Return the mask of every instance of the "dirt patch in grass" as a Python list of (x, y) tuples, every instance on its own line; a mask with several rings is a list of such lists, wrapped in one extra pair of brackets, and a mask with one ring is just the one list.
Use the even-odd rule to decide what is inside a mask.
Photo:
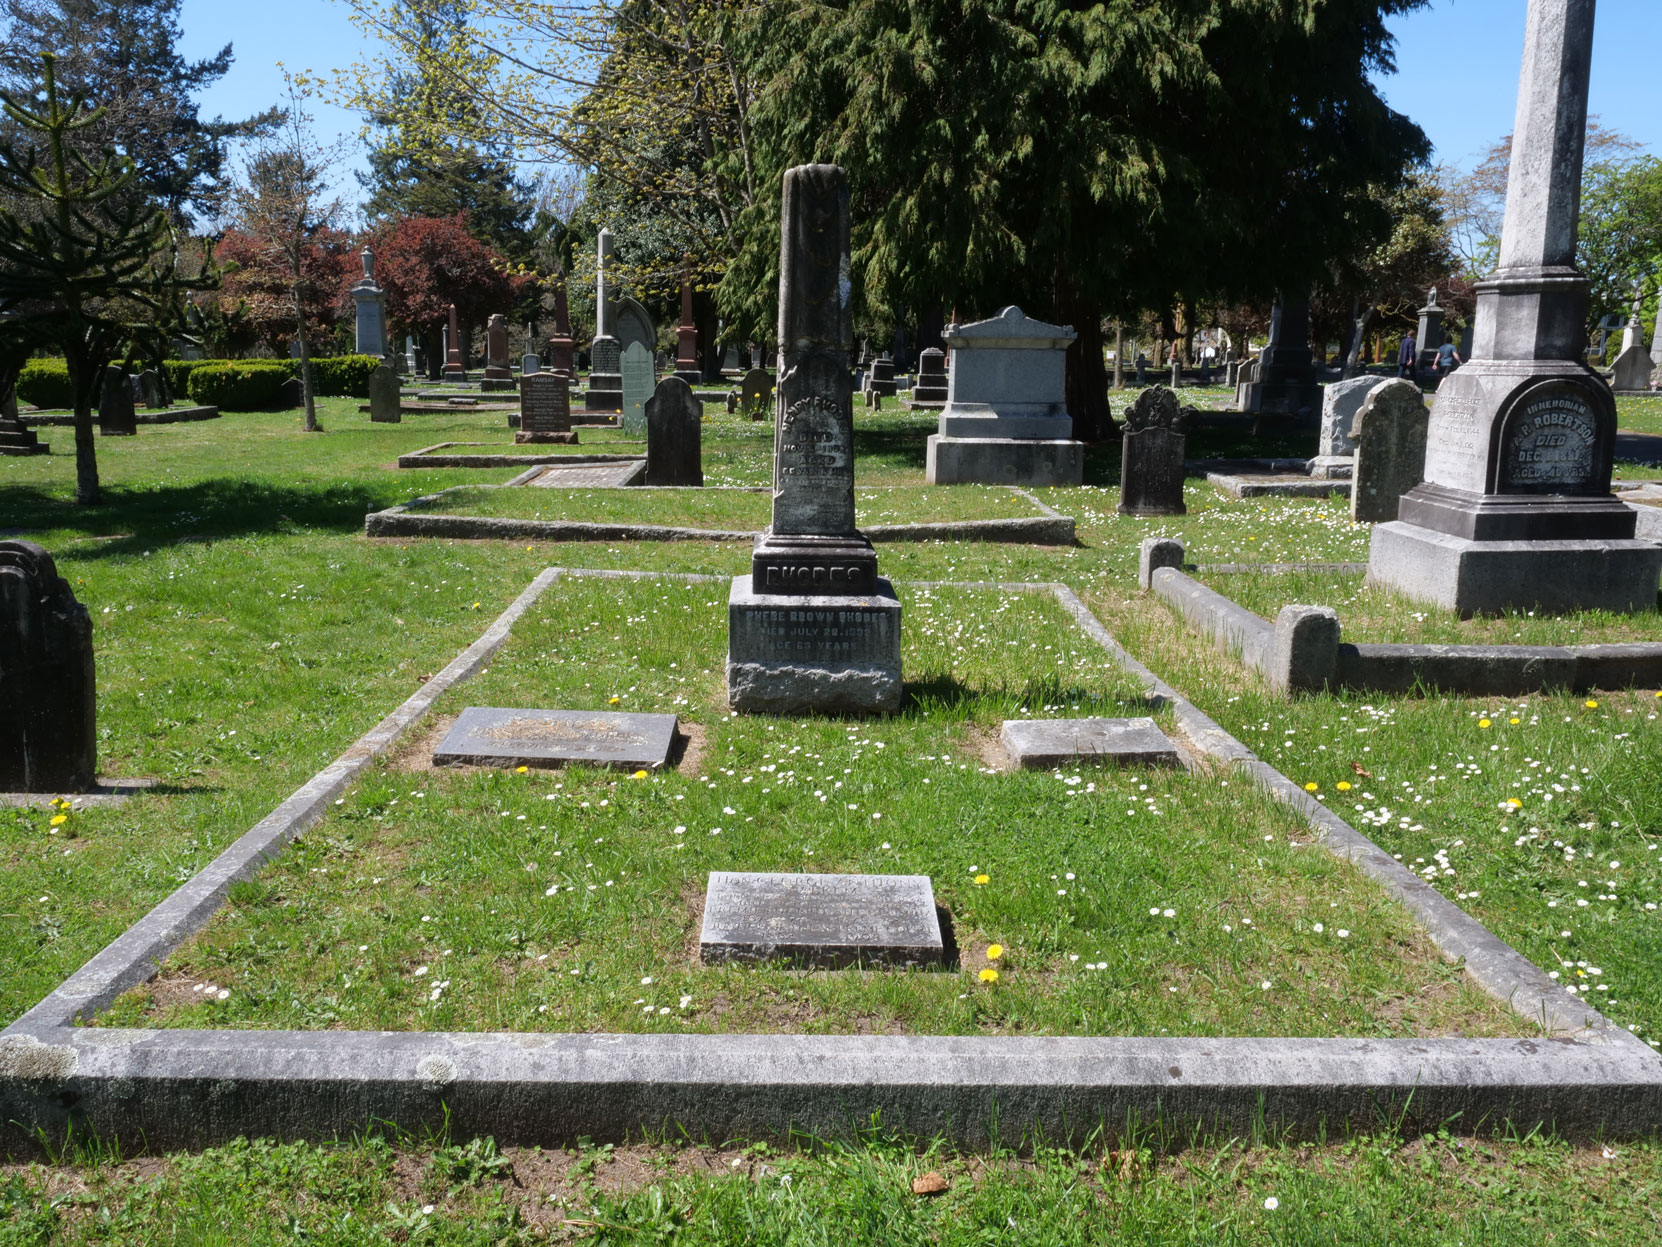
[(990, 728), (970, 723), (966, 729), (965, 752), (982, 765), (1003, 772), (1013, 770), (1009, 756), (1002, 744), (999, 733)]
[(389, 769), (406, 773), (430, 773), (436, 769), (432, 760), (436, 750), (459, 716), (455, 715), (439, 715), (430, 719), (425, 730), (405, 738), (388, 760)]
[(672, 755), (672, 767), (684, 776), (697, 777), (704, 765), (707, 748), (707, 732), (704, 726), (679, 719), (676, 745)]

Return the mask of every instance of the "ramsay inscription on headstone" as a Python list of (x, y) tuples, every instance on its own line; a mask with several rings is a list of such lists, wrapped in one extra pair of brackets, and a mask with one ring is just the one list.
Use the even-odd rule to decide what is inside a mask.
[(520, 378), (520, 430), (516, 435), (516, 443), (534, 443), (545, 442), (571, 444), (579, 440), (571, 427), (569, 378), (564, 373), (540, 372)]

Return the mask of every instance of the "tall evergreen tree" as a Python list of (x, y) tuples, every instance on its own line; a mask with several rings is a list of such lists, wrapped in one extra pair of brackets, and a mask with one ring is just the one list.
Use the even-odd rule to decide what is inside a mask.
[(205, 218), (215, 214), (227, 188), (227, 143), (267, 131), (282, 118), (277, 108), (240, 121), (201, 118), (195, 96), (227, 73), (234, 58), (230, 43), (212, 57), (190, 62), (180, 54), (179, 0), (0, 0), (0, 88), (18, 95), (37, 81), (42, 51), (55, 55), (58, 90), (101, 104), (100, 119), (75, 136), (89, 154), (114, 149), (130, 159), (135, 172), (128, 193), (141, 193), (163, 207), (175, 224), (184, 224), (190, 212)]

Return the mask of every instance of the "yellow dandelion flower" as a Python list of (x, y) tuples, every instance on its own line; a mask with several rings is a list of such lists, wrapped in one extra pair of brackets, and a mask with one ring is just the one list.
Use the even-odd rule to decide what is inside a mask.
[(67, 815), (60, 813), (50, 818), (50, 825), (54, 827), (60, 826), (67, 821)]
[(614, 705), (620, 703), (620, 696), (615, 696), (610, 697), (608, 703)]
[(979, 980), (984, 983), (992, 983), (998, 980), (999, 975), (997, 970), (991, 968), (981, 969), (978, 975)]
[(973, 881), (976, 886), (986, 886), (990, 881), (990, 877), (985, 874), (979, 874), (975, 876)]
[(529, 767), (522, 765), (515, 769), (515, 774), (527, 774)]
[(1339, 791), (1349, 791), (1354, 786), (1348, 781), (1341, 780), (1337, 782), (1336, 787)]
[(1315, 782), (1307, 782), (1304, 786), (1304, 791), (1313, 793), (1319, 790), (1319, 785)]
[(1597, 709), (1600, 703), (1595, 699), (1589, 699), (1584, 702), (1585, 709)]
[(479, 601), (475, 601), (475, 602), (471, 604), (471, 609), (475, 610), (479, 609), (481, 604)]
[(989, 945), (986, 951), (986, 956), (989, 961), (1000, 959), (1004, 952), (1003, 946), (997, 942)]
[(1517, 717), (1511, 717), (1508, 722), (1512, 725), (1517, 725), (1522, 721)]
[(643, 769), (639, 769), (634, 772), (632, 777), (636, 779), (644, 779), (648, 777), (648, 772)]
[(1478, 725), (1480, 729), (1486, 729), (1492, 726), (1492, 721), (1486, 717), (1479, 720)]
[(1521, 808), (1523, 802), (1518, 798), (1516, 796), (1508, 798), (1507, 803), (1508, 804), (1515, 808)]

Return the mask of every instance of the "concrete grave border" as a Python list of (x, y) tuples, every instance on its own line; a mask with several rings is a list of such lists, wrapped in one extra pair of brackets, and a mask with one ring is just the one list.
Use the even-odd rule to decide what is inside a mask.
[(250, 877), (323, 816), (331, 801), (449, 690), (489, 662), (518, 618), (563, 576), (725, 582), (725, 577), (548, 568), (448, 666), (192, 878), (0, 1034), (0, 1149), (28, 1154), (74, 1130), (121, 1140), (127, 1150), (209, 1146), (243, 1135), (330, 1140), (386, 1122), (406, 1131), (446, 1127), (460, 1137), (491, 1134), (504, 1144), (554, 1144), (582, 1135), (611, 1140), (671, 1126), (695, 1138), (781, 1137), (793, 1129), (843, 1136), (867, 1126), (878, 1110), (886, 1127), (973, 1144), (1020, 1142), (1036, 1129), (1061, 1140), (1158, 1120), (1171, 1129), (1326, 1129), (1459, 1120), (1463, 1129), (1546, 1126), (1577, 1136), (1632, 1137), (1652, 1133), (1662, 1112), (1662, 1056), (1576, 997), (1247, 748), (1125, 651), (1070, 588), (1057, 583), (941, 583), (938, 587), (1048, 594), (1161, 706), (1170, 707), (1179, 732), (1214, 765), (1238, 771), (1303, 816), (1327, 851), (1351, 861), (1415, 915), (1444, 955), (1461, 960), (1479, 985), (1541, 1028), (1539, 1039), (1171, 1038), (1063, 1038), (234, 1031), (103, 1029), (75, 1024), (149, 976), (222, 905), (231, 882)]
[[(443, 442), (398, 456), (396, 464), (399, 469), (433, 468), (492, 468), (573, 464), (596, 464), (644, 461), (644, 455), (596, 453), (574, 454), (544, 453), (510, 454), (483, 453), (479, 454), (462, 453), (442, 454), (436, 453), (451, 447), (493, 445), (498, 443), (468, 442)], [(619, 442), (602, 444), (636, 444)]]
[[(455, 486), (371, 513), (365, 516), (365, 536), (378, 538), (401, 537), (567, 541), (753, 541), (759, 530), (715, 530), (663, 525), (423, 514), (412, 510), (459, 489), (489, 489), (525, 486), (548, 470), (546, 457), (536, 458), (537, 466), (500, 485)], [(1032, 517), (863, 526), (861, 532), (874, 542), (950, 540), (1070, 546), (1076, 543), (1076, 522), (1019, 487), (1005, 487), (1044, 513)], [(767, 492), (767, 487), (725, 486), (627, 486), (638, 489)], [(645, 458), (595, 456), (601, 462), (639, 462), (640, 468), (630, 480), (644, 475)], [(585, 462), (579, 456), (560, 456), (553, 461), (560, 465)], [(511, 461), (490, 466), (514, 466), (525, 460), (517, 456), (496, 456)]]
[[(1265, 679), (1273, 689), (1289, 693), (1330, 688), (1399, 693), (1423, 687), (1476, 696), (1508, 696), (1554, 690), (1581, 691), (1662, 685), (1662, 643), (1653, 642), (1552, 646), (1408, 644), (1354, 644), (1342, 642), (1339, 616), (1329, 608), (1285, 605), (1273, 623), (1189, 576), (1181, 568), (1183, 546), (1173, 538), (1145, 538), (1141, 586), (1174, 608), (1190, 625)], [(1196, 569), (1215, 573), (1366, 570), (1366, 564), (1252, 565), (1228, 564)]]

